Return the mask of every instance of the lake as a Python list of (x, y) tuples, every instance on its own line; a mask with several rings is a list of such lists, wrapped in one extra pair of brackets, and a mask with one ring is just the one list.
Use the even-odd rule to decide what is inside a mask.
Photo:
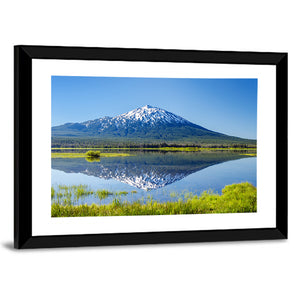
[[(166, 152), (145, 151), (135, 152), (131, 151), (132, 156), (122, 157), (105, 157), (98, 161), (88, 161), (84, 158), (52, 158), (52, 186), (56, 189), (60, 185), (87, 185), (94, 190), (104, 189), (114, 193), (123, 191), (129, 194), (118, 196), (122, 202), (124, 200), (132, 202), (139, 199), (145, 202), (151, 199), (163, 202), (168, 201), (175, 201), (180, 197), (184, 198), (184, 193), (191, 193), (199, 195), (206, 190), (211, 190), (220, 194), (224, 186), (235, 183), (248, 182), (256, 186), (256, 157), (245, 156), (237, 152)], [(106, 199), (100, 200), (92, 195), (84, 198), (79, 204), (85, 203), (90, 204), (94, 203), (101, 204), (106, 204), (112, 201), (115, 195), (108, 196)]]

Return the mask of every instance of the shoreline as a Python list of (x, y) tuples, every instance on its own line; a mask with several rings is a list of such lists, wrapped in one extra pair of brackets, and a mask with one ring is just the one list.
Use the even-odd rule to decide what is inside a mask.
[[(57, 152), (51, 152), (51, 158), (86, 158), (93, 159), (93, 158), (87, 155), (85, 154), (87, 153), (73, 152), (61, 152), (63, 153)], [(100, 153), (100, 156), (94, 159), (99, 159), (105, 157), (122, 157), (133, 156), (132, 154), (124, 153)]]
[[(120, 193), (114, 197), (113, 201), (109, 204), (96, 204), (86, 205), (88, 204), (75, 205), (62, 199), (51, 204), (51, 217), (69, 217), (92, 216), (117, 216), (150, 215), (161, 215), (194, 214), (225, 213), (234, 213), (257, 212), (257, 190), (255, 186), (247, 182), (242, 183), (228, 185), (223, 188), (221, 195), (209, 191), (205, 191), (199, 196), (188, 192), (183, 198), (179, 198), (173, 202), (161, 202), (151, 199), (145, 203), (140, 200), (132, 202), (122, 202)], [(106, 191), (100, 191), (84, 190), (81, 185), (81, 194), (88, 193), (98, 195), (99, 199), (105, 199), (106, 194), (111, 196), (112, 192)], [(78, 188), (75, 186), (75, 190)]]

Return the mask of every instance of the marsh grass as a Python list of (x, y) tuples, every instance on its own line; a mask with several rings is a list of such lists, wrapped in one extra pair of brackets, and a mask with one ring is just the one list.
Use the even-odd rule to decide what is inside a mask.
[(84, 147), (80, 148), (76, 147), (72, 148), (72, 147), (67, 148), (63, 147), (54, 147), (50, 149), (55, 150), (91, 150), (89, 149), (96, 150), (141, 150), (162, 151), (212, 151), (216, 150), (233, 151), (256, 151), (257, 147), (229, 147), (231, 146), (225, 147), (199, 147), (195, 146), (187, 147), (174, 147), (169, 146), (165, 147), (98, 147), (92, 148)]
[[(143, 198), (133, 202), (122, 201), (121, 196), (125, 193), (113, 193), (101, 191), (99, 194), (104, 197), (111, 195), (115, 196), (110, 204), (100, 205), (95, 204), (89, 205), (85, 204), (77, 205), (73, 205), (69, 203), (68, 199), (69, 194), (66, 194), (67, 200), (63, 199), (52, 203), (51, 212), (52, 217), (68, 217), (91, 216), (114, 216), (137, 215), (163, 215), (186, 214), (200, 214), (223, 213), (234, 213), (257, 212), (257, 204), (256, 187), (247, 182), (244, 183), (234, 184), (224, 187), (221, 195), (208, 191), (203, 192), (200, 196), (188, 192), (182, 195), (173, 195), (178, 197), (176, 201), (172, 202), (163, 202), (155, 201), (152, 196), (147, 197), (146, 203)], [(105, 198), (99, 198), (97, 190), (96, 194), (100, 200)], [(59, 195), (56, 191), (54, 195)]]
[[(110, 196), (113, 195), (120, 198), (119, 200), (121, 201), (121, 196), (129, 193), (125, 191), (119, 191), (114, 193), (104, 189), (93, 190), (87, 185), (58, 185), (56, 190), (52, 185), (51, 190), (51, 195), (52, 203), (63, 205), (77, 205), (85, 200), (89, 196), (93, 195), (101, 201), (101, 200), (105, 199)], [(132, 191), (135, 192), (137, 191)]]
[(129, 193), (126, 191), (121, 191), (117, 192), (114, 194), (118, 196), (119, 194), (119, 196), (123, 195), (127, 195)]
[(124, 153), (101, 153), (101, 156), (99, 157), (87, 156), (86, 153), (67, 152), (65, 153), (56, 152), (52, 152), (51, 154), (51, 158), (86, 158), (86, 160), (90, 162), (94, 162), (95, 160), (93, 159), (97, 159), (100, 161), (100, 157), (114, 157), (121, 157), (132, 156), (132, 154)]
[(52, 188), (51, 186), (51, 195), (52, 203), (57, 203), (61, 204), (68, 205), (78, 204), (79, 200), (83, 200), (88, 196), (93, 194), (94, 192), (86, 185), (58, 185), (58, 189), (56, 191), (53, 186)]
[(99, 199), (100, 200), (102, 200), (106, 198), (111, 195), (113, 195), (113, 193), (108, 191), (109, 190), (97, 190), (95, 193)]
[(158, 150), (163, 151), (173, 151), (192, 152), (196, 152), (203, 151), (203, 152), (210, 151), (208, 152), (215, 151), (241, 151), (245, 152), (250, 151), (255, 151), (256, 153), (256, 148), (250, 148), (232, 147), (159, 147)]

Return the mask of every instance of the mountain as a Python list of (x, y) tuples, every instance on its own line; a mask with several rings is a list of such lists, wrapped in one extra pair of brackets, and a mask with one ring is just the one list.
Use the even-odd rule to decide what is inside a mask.
[(114, 117), (105, 117), (80, 123), (67, 123), (63, 125), (52, 127), (52, 138), (62, 138), (83, 139), (81, 138), (95, 139), (103, 141), (112, 141), (127, 142), (131, 141), (149, 143), (161, 143), (165, 142), (169, 143), (194, 144), (208, 143), (219, 144), (255, 144), (255, 140), (251, 140), (230, 136), (209, 130), (163, 109), (148, 105)]

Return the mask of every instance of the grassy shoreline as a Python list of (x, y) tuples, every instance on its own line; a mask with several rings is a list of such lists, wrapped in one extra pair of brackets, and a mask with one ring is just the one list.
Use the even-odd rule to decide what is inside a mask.
[(73, 147), (64, 148), (54, 147), (50, 149), (53, 150), (134, 150), (142, 150), (157, 151), (255, 151), (258, 149), (255, 147), (244, 148), (240, 147), (152, 147), (154, 148), (146, 147), (93, 147), (95, 148), (89, 147), (84, 147), (80, 148), (76, 147), (72, 148)]
[[(89, 157), (86, 153), (72, 152), (66, 152), (62, 153), (58, 152), (52, 152), (51, 154), (51, 158), (89, 158)], [(99, 157), (99, 158), (108, 157), (119, 157), (132, 156), (132, 154), (124, 153), (101, 153)]]
[[(229, 185), (224, 187), (221, 195), (206, 191), (199, 196), (188, 192), (183, 198), (179, 198), (174, 202), (166, 202), (162, 203), (158, 201), (151, 200), (146, 203), (142, 201), (128, 202), (121, 202), (120, 197), (116, 194), (111, 204), (102, 204), (104, 205), (95, 204), (89, 205), (85, 204), (79, 205), (74, 205), (69, 202), (64, 201), (51, 203), (51, 217), (70, 217), (93, 216), (119, 216), (150, 215), (165, 215), (188, 214), (200, 214), (223, 213), (248, 213), (257, 211), (257, 196), (256, 187), (247, 182)], [(98, 195), (104, 199), (106, 195), (113, 194), (110, 192), (97, 190), (99, 191), (85, 190), (80, 191), (82, 194), (86, 193)], [(77, 190), (75, 186), (74, 190)]]
[[(134, 155), (129, 153), (128, 152), (133, 151), (150, 151), (173, 152), (240, 152), (241, 155), (256, 156), (256, 148), (234, 148), (230, 147), (226, 148), (213, 148), (191, 147), (159, 147), (157, 148), (52, 148), (51, 150), (55, 151), (60, 150), (64, 151), (68, 150), (74, 152), (51, 152), (51, 158), (91, 158), (88, 153), (91, 152), (98, 152), (99, 154), (96, 158), (107, 157), (123, 157)], [(121, 153), (117, 152), (113, 153), (96, 151), (94, 150), (123, 150), (128, 151), (127, 153)], [(89, 150), (91, 149), (95, 151), (81, 152), (76, 152), (79, 150)]]

